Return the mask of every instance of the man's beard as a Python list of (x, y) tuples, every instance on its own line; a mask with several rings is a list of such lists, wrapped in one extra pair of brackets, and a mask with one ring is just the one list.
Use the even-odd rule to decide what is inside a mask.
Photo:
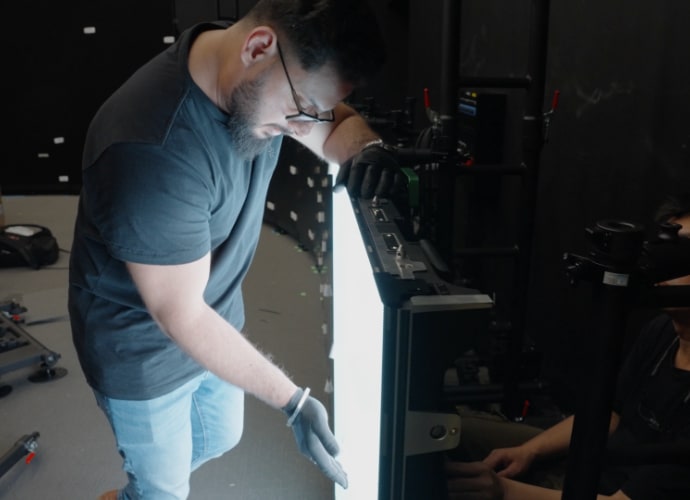
[(230, 97), (227, 101), (228, 119), (226, 123), (229, 133), (235, 145), (237, 154), (244, 159), (252, 159), (266, 149), (271, 138), (259, 138), (254, 134), (253, 129), (256, 125), (254, 115), (259, 105), (259, 94), (265, 82), (266, 73), (253, 80), (240, 83), (233, 91)]

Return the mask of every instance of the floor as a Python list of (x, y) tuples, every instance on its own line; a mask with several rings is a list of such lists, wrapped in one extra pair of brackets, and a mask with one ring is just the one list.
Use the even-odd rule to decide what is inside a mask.
[[(27, 268), (0, 268), (0, 301), (15, 300), (27, 308), (24, 329), (47, 348), (61, 354), (57, 367), (67, 370), (67, 375), (42, 383), (31, 382), (26, 378), (37, 372), (34, 366), (14, 370), (0, 376), (0, 385), (11, 387), (11, 392), (0, 399), (0, 455), (6, 453), (21, 436), (35, 432), (40, 434), (35, 458), (27, 465), (22, 459), (0, 477), (0, 500), (60, 499), (93, 500), (102, 492), (122, 485), (125, 479), (107, 422), (98, 408), (80, 370), (71, 341), (66, 310), (67, 268), (77, 196), (12, 196), (3, 198), (7, 224), (38, 224), (50, 228), (63, 251), (55, 264), (38, 270)], [(301, 385), (310, 385), (315, 396), (331, 408), (329, 342), (323, 331), (326, 314), (320, 288), (323, 277), (316, 270), (311, 255), (302, 251), (293, 239), (265, 225), (255, 261), (245, 283), (248, 336), (265, 352), (269, 354)], [(241, 443), (236, 449), (200, 468), (192, 475), (190, 500), (236, 499), (241, 500), (327, 500), (333, 498), (333, 487), (312, 464), (300, 455), (282, 414), (249, 397), (246, 404), (245, 432)]]

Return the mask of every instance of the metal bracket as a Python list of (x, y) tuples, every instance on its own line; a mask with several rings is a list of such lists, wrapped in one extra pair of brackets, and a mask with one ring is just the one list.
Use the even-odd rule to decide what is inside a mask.
[(405, 456), (415, 455), (449, 450), (458, 446), (460, 439), (461, 420), (459, 415), (448, 413), (436, 413), (408, 411), (406, 415), (405, 428)]
[(425, 264), (421, 261), (414, 261), (408, 258), (404, 246), (401, 244), (396, 251), (395, 262), (399, 272), (399, 276), (403, 279), (414, 279), (414, 272), (417, 272), (426, 270)]

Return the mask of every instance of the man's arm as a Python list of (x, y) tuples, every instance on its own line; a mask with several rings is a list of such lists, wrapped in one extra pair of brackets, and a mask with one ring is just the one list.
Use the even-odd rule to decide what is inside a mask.
[[(506, 478), (499, 478), (503, 487), (503, 496), (502, 500), (560, 500), (562, 497), (562, 491), (558, 490), (550, 489), (532, 485)], [(632, 500), (620, 490), (612, 495), (597, 495), (596, 500)]]
[(203, 366), (219, 377), (241, 388), (274, 408), (283, 410), (288, 416), (288, 424), (292, 429), (300, 451), (317, 465), (328, 478), (346, 488), (348, 484), (346, 473), (334, 458), (338, 451), (338, 445), (328, 425), (327, 413), (323, 405), (293, 383), (286, 374), (264, 356), (233, 326), (206, 304), (203, 297), (210, 273), (210, 253), (200, 259), (187, 264), (163, 266), (127, 263), (128, 269), (149, 312), (164, 332), (168, 335), (188, 354)]
[(500, 476), (507, 478), (518, 477), (528, 471), (536, 460), (563, 454), (568, 450), (573, 426), (573, 417), (571, 416), (543, 431), (534, 437), (517, 446), (493, 449), (482, 461)]
[(573, 426), (574, 418), (572, 415), (540, 433), (521, 446), (528, 449), (538, 458), (549, 457), (566, 453), (570, 443)]
[[(547, 429), (521, 445), (507, 448), (499, 448), (492, 450), (483, 462), (497, 472), (499, 476), (509, 478), (519, 476), (529, 470), (535, 460), (566, 454), (570, 444), (574, 421), (575, 417), (571, 416)], [(618, 426), (619, 416), (612, 411), (609, 427), (609, 435)]]
[(366, 145), (379, 138), (378, 134), (371, 129), (364, 118), (351, 107), (343, 103), (339, 103), (334, 110), (335, 116), (335, 121), (315, 124), (309, 134), (302, 136), (293, 136), (296, 140), (302, 143), (320, 157), (332, 162), (342, 164), (360, 151)]
[(221, 378), (245, 390), (276, 409), (285, 406), (299, 388), (283, 372), (263, 355), (235, 328), (205, 303), (203, 295), (210, 274), (210, 253), (196, 261), (179, 265), (151, 265), (127, 263), (127, 267), (149, 312), (164, 332), (169, 336), (189, 355), (203, 366)]
[[(523, 444), (531, 449), (538, 458), (549, 457), (566, 453), (569, 447), (573, 430), (574, 416), (571, 415)], [(618, 413), (612, 412), (609, 427), (609, 435), (617, 428), (619, 421)]]
[(334, 185), (335, 190), (345, 187), (351, 196), (368, 199), (374, 196), (389, 198), (395, 192), (401, 192), (406, 182), (404, 177), (401, 173), (395, 148), (385, 145), (377, 133), (370, 128), (365, 119), (353, 109), (343, 103), (339, 103), (335, 110), (335, 122), (314, 124), (309, 134), (294, 137), (319, 156), (340, 166)]
[[(447, 493), (448, 500), (459, 500), (473, 498), (491, 500), (561, 500), (563, 491), (533, 485), (507, 478), (498, 476), (492, 469), (482, 462), (447, 462), (445, 466)], [(610, 496), (598, 495), (596, 500), (629, 500), (631, 499), (620, 490)]]

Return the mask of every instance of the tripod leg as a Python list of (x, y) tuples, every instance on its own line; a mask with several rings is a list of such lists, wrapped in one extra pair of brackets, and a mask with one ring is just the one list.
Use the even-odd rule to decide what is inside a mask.
[(24, 456), (34, 452), (37, 448), (37, 439), (39, 435), (38, 431), (31, 434), (22, 436), (0, 459), (0, 478), (8, 471)]

